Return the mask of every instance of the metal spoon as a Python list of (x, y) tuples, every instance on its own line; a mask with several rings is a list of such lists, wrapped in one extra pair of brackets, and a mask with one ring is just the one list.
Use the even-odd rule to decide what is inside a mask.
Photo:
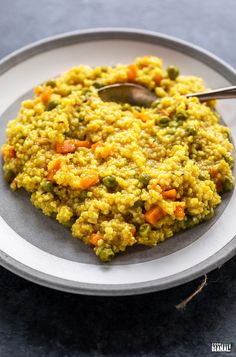
[[(105, 86), (98, 89), (98, 93), (101, 99), (106, 102), (128, 103), (134, 105), (146, 107), (150, 107), (154, 101), (159, 98), (153, 93), (146, 88), (140, 85), (131, 83), (119, 83)], [(236, 86), (233, 86), (224, 88), (212, 90), (205, 92), (187, 94), (186, 97), (188, 98), (193, 97), (197, 97), (201, 101), (206, 101), (214, 99), (223, 99), (236, 98)]]

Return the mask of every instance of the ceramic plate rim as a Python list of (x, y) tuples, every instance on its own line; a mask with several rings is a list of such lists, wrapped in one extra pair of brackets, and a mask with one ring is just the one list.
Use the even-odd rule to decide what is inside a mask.
[[(138, 29), (120, 28), (98, 28), (69, 32), (46, 38), (23, 47), (0, 60), (0, 76), (11, 68), (29, 58), (51, 49), (84, 42), (111, 39), (129, 40), (147, 42), (180, 51), (202, 62), (222, 74), (229, 81), (235, 84), (236, 80), (236, 72), (232, 66), (211, 53), (197, 46), (177, 38), (156, 32)], [(77, 282), (60, 278), (40, 272), (19, 262), (0, 250), (0, 264), (12, 272), (26, 279), (44, 286), (64, 291), (89, 295), (108, 295), (112, 296), (140, 294), (155, 291), (162, 290), (182, 284), (201, 276), (218, 267), (231, 258), (236, 254), (236, 235), (226, 245), (215, 254), (196, 265), (171, 276), (164, 278), (140, 283), (111, 285), (109, 284), (93, 284)]]

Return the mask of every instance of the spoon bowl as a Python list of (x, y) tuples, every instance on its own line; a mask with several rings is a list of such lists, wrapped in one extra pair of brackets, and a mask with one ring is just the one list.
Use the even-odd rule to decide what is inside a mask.
[[(146, 88), (141, 85), (136, 84), (132, 83), (117, 83), (102, 87), (97, 91), (101, 99), (106, 102), (129, 103), (129, 104), (139, 106), (146, 107), (150, 107), (154, 101), (155, 101), (159, 98), (155, 94)], [(186, 97), (188, 98), (193, 97), (197, 97), (201, 101), (207, 101), (215, 99), (223, 99), (236, 98), (236, 86), (229, 87), (203, 92), (187, 94)]]
[(101, 88), (98, 91), (100, 97), (103, 101), (107, 102), (128, 103), (132, 105), (136, 105), (146, 107), (150, 107), (153, 102), (159, 98), (153, 93), (146, 88), (140, 85), (131, 83), (118, 83), (116, 84), (108, 85)]

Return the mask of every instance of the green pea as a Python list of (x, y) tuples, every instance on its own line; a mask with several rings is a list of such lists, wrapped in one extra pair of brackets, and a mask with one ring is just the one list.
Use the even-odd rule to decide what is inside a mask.
[(78, 131), (76, 134), (76, 138), (80, 140), (85, 140), (85, 136), (86, 136), (84, 132), (85, 131)]
[(154, 144), (158, 144), (159, 142), (158, 138), (156, 136), (152, 136), (151, 138), (151, 142)]
[(131, 109), (131, 105), (128, 103), (126, 103), (121, 106), (121, 107), (123, 111), (130, 110)]
[(61, 88), (59, 92), (58, 90), (58, 92), (61, 96), (66, 97), (71, 94), (72, 90), (71, 92), (71, 89), (67, 88)]
[(104, 66), (101, 66), (100, 68), (101, 72), (105, 73), (108, 72), (108, 67)]
[(146, 224), (142, 224), (139, 228), (138, 234), (142, 237), (148, 237), (149, 235), (152, 231), (151, 226), (149, 224), (145, 223)]
[(97, 81), (93, 83), (93, 86), (98, 89), (104, 86), (104, 84), (98, 81)]
[(84, 201), (87, 197), (88, 195), (88, 191), (84, 190), (82, 192), (81, 190), (80, 197), (79, 195), (80, 200)]
[(233, 189), (234, 185), (232, 181), (228, 179), (225, 179), (223, 183), (222, 188), (223, 192), (231, 191)]
[(71, 130), (69, 130), (63, 134), (66, 135), (64, 136), (71, 138), (72, 136), (73, 135)]
[(99, 254), (99, 258), (104, 262), (110, 261), (113, 256), (115, 255), (112, 249), (110, 248), (104, 248), (100, 250), (98, 256)]
[(142, 173), (139, 178), (139, 180), (143, 185), (143, 186), (147, 187), (147, 185), (148, 185), (151, 178), (152, 177), (148, 174), (144, 173)]
[(231, 137), (231, 133), (228, 131), (225, 132), (227, 138), (230, 139)]
[(115, 189), (117, 187), (118, 183), (115, 177), (113, 176), (108, 176), (104, 177), (102, 181), (105, 186), (110, 189)]
[(188, 136), (193, 136), (197, 135), (197, 132), (195, 128), (193, 127), (187, 127), (185, 131)]
[(83, 94), (88, 98), (92, 93), (91, 89), (84, 89), (84, 90)]
[(183, 220), (184, 226), (185, 229), (191, 228), (192, 224), (192, 222), (191, 218), (185, 217), (184, 222)]
[(231, 168), (233, 166), (234, 160), (231, 154), (227, 153), (224, 157), (224, 159), (229, 165)]
[(167, 127), (169, 125), (170, 119), (166, 116), (164, 116), (160, 118), (158, 122), (158, 125), (162, 127)]
[(184, 221), (185, 228), (190, 228), (199, 223), (199, 218), (195, 217), (187, 216), (186, 217)]
[(75, 219), (71, 218), (73, 219), (68, 220), (70, 221), (64, 222), (63, 221), (63, 225), (69, 228), (71, 228), (74, 223), (75, 223)]
[(41, 183), (41, 187), (44, 192), (52, 192), (54, 187), (53, 183), (49, 181), (46, 181)]
[(46, 111), (50, 111), (54, 109), (59, 103), (57, 100), (53, 100), (49, 101), (46, 107)]
[(49, 86), (53, 88), (57, 86), (55, 85), (57, 85), (55, 80), (50, 80), (46, 82), (46, 86)]
[(160, 101), (162, 100), (158, 99), (156, 100), (151, 104), (151, 108), (153, 108), (154, 109), (159, 107), (160, 103)]
[(9, 183), (11, 183), (14, 179), (16, 175), (14, 171), (10, 169), (6, 169), (4, 172), (4, 179)]
[(133, 106), (133, 110), (135, 110), (137, 112), (141, 112), (142, 110), (142, 108), (138, 106)]
[(168, 77), (172, 80), (175, 80), (179, 75), (179, 69), (176, 67), (171, 65), (171, 66), (168, 67), (167, 70)]
[(205, 174), (207, 173), (200, 173), (198, 177), (200, 180), (204, 181), (208, 179), (207, 175)]
[(144, 207), (144, 205), (145, 201), (143, 200), (139, 200), (135, 202), (134, 205), (135, 208), (140, 208), (138, 207), (142, 208)]
[(171, 135), (172, 135), (176, 134), (176, 128), (174, 127), (170, 128), (168, 128), (168, 134)]
[(175, 115), (175, 119), (178, 120), (186, 120), (187, 118), (187, 114), (185, 110), (183, 109), (179, 110), (177, 110)]
[(205, 216), (204, 220), (210, 220), (214, 215), (214, 210), (213, 209)]
[(124, 217), (126, 221), (127, 222), (131, 221), (133, 218), (133, 214), (131, 212), (127, 212), (124, 216)]

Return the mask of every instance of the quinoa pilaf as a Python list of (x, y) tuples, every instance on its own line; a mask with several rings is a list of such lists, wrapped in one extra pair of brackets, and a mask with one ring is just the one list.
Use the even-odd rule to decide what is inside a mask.
[[(161, 59), (153, 56), (144, 56), (136, 59), (133, 64), (91, 68), (83, 65), (71, 69), (65, 73), (36, 87), (34, 98), (23, 102), (16, 119), (9, 122), (7, 130), (7, 141), (2, 148), (4, 176), (13, 190), (23, 188), (30, 192), (32, 203), (46, 215), (54, 217), (62, 224), (71, 228), (73, 236), (92, 246), (97, 256), (103, 261), (108, 261), (118, 252), (125, 251), (127, 246), (138, 244), (153, 246), (171, 236), (177, 231), (189, 228), (213, 216), (215, 207), (220, 203), (222, 193), (233, 189), (234, 181), (232, 173), (233, 159), (232, 154), (233, 146), (229, 140), (230, 130), (219, 123), (219, 117), (214, 108), (214, 102), (200, 103), (196, 97), (187, 99), (184, 94), (205, 90), (202, 81), (199, 77), (180, 75), (179, 70), (174, 66), (163, 68)], [(145, 86), (157, 94), (158, 99), (151, 108), (143, 108), (130, 105), (104, 102), (99, 98), (97, 89), (105, 85), (119, 82), (134, 82)]]

